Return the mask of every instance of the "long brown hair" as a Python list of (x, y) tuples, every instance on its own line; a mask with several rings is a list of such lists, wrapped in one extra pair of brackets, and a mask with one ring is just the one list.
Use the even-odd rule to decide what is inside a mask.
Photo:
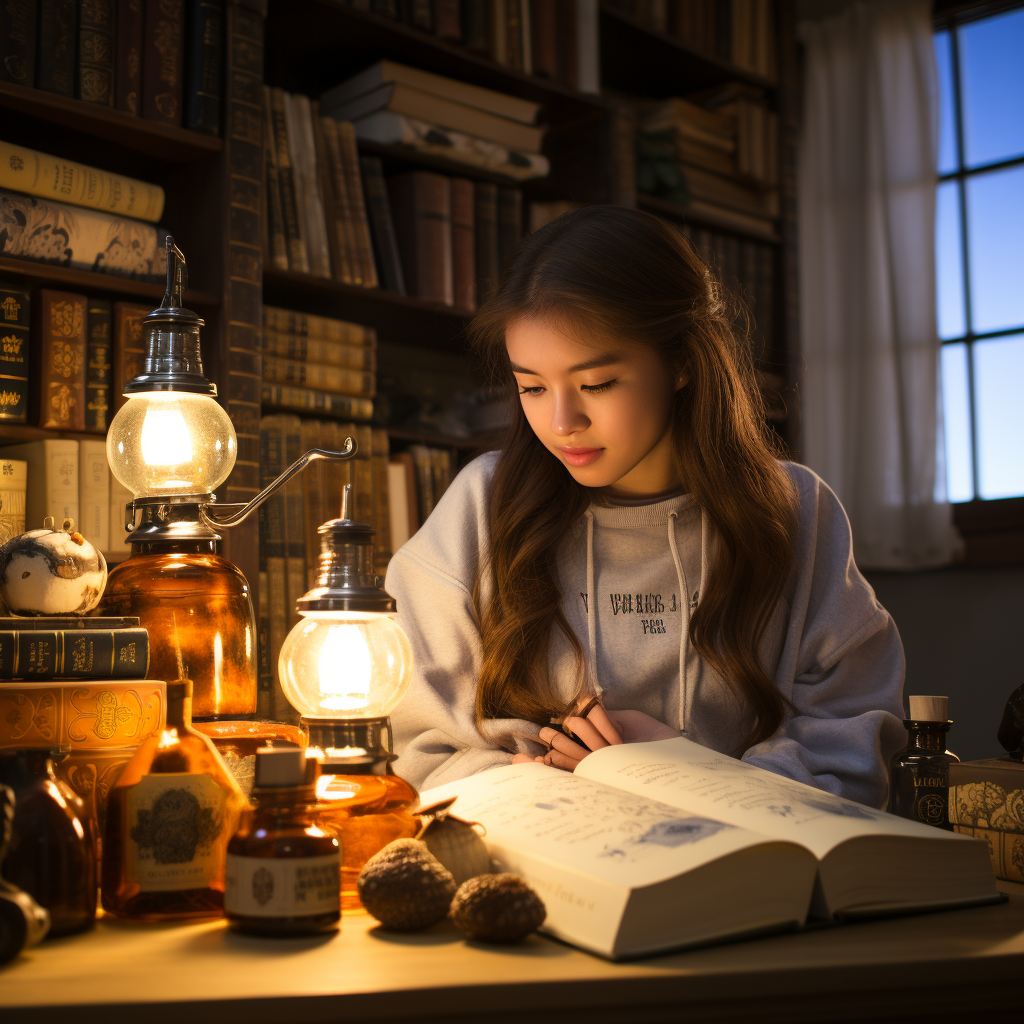
[(546, 677), (552, 626), (562, 631), (574, 651), (581, 679), (584, 653), (562, 610), (556, 570), (556, 550), (592, 501), (592, 492), (577, 483), (534, 434), (523, 412), (505, 346), (506, 327), (521, 319), (540, 318), (578, 337), (597, 334), (644, 343), (662, 354), (671, 370), (688, 372), (688, 383), (676, 393), (672, 410), (674, 453), (680, 477), (715, 527), (720, 541), (689, 630), (693, 645), (751, 709), (755, 721), (743, 745), (750, 746), (772, 735), (782, 723), (787, 703), (762, 664), (758, 649), (789, 574), (796, 517), (796, 498), (767, 435), (750, 349), (714, 276), (679, 231), (655, 217), (633, 209), (597, 205), (566, 214), (529, 236), (509, 264), (497, 294), (484, 305), (470, 327), (472, 341), (488, 365), (494, 382), (509, 394), (512, 418), (497, 459), (489, 499), (490, 552), (479, 574), (474, 594), (482, 633), (483, 659), (476, 704), (478, 718), (512, 717), (544, 722), (568, 710), (554, 695)]

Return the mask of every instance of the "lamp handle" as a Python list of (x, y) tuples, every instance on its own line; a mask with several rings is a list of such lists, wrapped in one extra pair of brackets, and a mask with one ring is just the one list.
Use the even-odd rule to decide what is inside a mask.
[[(295, 476), (316, 460), (340, 461), (353, 458), (357, 450), (357, 444), (354, 438), (348, 436), (343, 450), (338, 452), (316, 449), (307, 451), (255, 497), (246, 504), (238, 503), (202, 505), (199, 511), (200, 519), (207, 525), (215, 529), (235, 526), (242, 522), (275, 492)], [(217, 514), (221, 510), (228, 514), (222, 517)]]

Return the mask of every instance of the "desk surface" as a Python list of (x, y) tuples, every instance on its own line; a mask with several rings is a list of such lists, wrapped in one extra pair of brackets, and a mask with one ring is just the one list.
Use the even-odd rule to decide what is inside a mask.
[(129, 925), (103, 918), (92, 933), (45, 943), (0, 970), (0, 1018), (26, 1024), (47, 1021), (201, 1024), (239, 1020), (250, 1024), (427, 1020), (512, 1022), (538, 1012), (558, 1023), (685, 1019), (690, 1024), (701, 1021), (949, 1021), (1008, 1011), (1018, 1016), (1024, 987), (1024, 886), (1000, 883), (1011, 899), (1005, 904), (829, 928), (614, 964), (538, 935), (513, 948), (469, 944), (447, 923), (425, 933), (405, 936), (383, 932), (367, 917), (345, 918), (341, 933), (326, 939), (264, 940), (232, 934), (221, 921), (182, 925)]

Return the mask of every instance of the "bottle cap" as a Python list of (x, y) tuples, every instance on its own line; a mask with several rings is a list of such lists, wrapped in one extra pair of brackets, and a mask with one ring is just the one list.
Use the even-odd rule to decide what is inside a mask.
[(938, 696), (916, 695), (909, 697), (910, 719), (915, 721), (932, 722), (948, 722), (948, 696)]
[(309, 785), (314, 781), (317, 765), (315, 759), (307, 759), (305, 749), (295, 746), (260, 747), (256, 753), (254, 786), (258, 788), (275, 788), (298, 787)]

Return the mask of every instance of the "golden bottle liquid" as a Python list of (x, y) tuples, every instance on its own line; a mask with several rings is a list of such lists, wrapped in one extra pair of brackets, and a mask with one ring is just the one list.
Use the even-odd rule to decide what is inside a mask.
[(192, 681), (181, 680), (167, 684), (167, 725), (161, 734), (144, 741), (130, 760), (109, 796), (103, 851), (101, 899), (105, 911), (120, 917), (153, 921), (221, 915), (223, 911), (225, 845), (236, 830), (240, 812), (248, 803), (210, 740), (191, 727)]

